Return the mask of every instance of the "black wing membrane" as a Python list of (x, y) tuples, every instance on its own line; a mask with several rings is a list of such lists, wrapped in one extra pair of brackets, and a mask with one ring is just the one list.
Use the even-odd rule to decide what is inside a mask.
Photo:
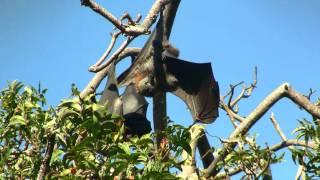
[(124, 93), (120, 97), (119, 95), (117, 81), (115, 75), (115, 68), (113, 64), (112, 64), (108, 73), (108, 80), (105, 88), (99, 103), (102, 104), (106, 104), (109, 112), (120, 115), (125, 119), (124, 123), (126, 128), (126, 135), (136, 135), (140, 136), (147, 133), (151, 132), (151, 126), (150, 121), (147, 120), (146, 115), (148, 104), (144, 97), (136, 92), (136, 90), (133, 84), (127, 86)]
[(151, 126), (150, 121), (147, 120), (146, 115), (148, 104), (146, 100), (145, 101), (145, 97), (137, 93), (135, 86), (133, 84), (129, 84), (131, 85), (127, 86), (125, 91), (122, 96), (123, 110), (123, 116), (125, 120), (125, 125), (128, 129), (128, 133), (140, 136), (144, 134), (149, 133), (151, 130)]
[[(172, 92), (186, 103), (191, 112), (193, 119), (205, 123), (211, 123), (217, 118), (219, 114), (218, 109), (220, 96), (219, 93), (219, 87), (217, 82), (214, 77), (211, 66), (211, 63), (194, 63), (178, 59), (168, 56), (164, 56), (163, 61), (165, 68), (167, 78), (168, 76), (172, 76), (175, 82), (175, 88), (173, 88)], [(169, 82), (168, 84), (173, 84)]]
[(115, 76), (115, 65), (113, 64), (112, 63), (110, 69), (109, 67), (108, 76), (108, 80), (102, 95), (100, 99), (99, 103), (104, 105), (107, 104), (108, 111), (112, 113), (116, 113), (117, 114), (122, 115), (122, 111), (121, 102), (118, 90), (116, 77)]

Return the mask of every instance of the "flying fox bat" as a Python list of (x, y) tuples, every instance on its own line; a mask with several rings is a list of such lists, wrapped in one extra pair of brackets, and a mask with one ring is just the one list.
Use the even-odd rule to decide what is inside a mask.
[(140, 136), (144, 134), (149, 133), (151, 130), (151, 126), (149, 121), (147, 120), (146, 115), (148, 104), (143, 95), (138, 94), (134, 85), (130, 84), (131, 85), (127, 86), (125, 92), (123, 93), (121, 97), (123, 106), (123, 116), (125, 120), (124, 125), (129, 128), (128, 129), (128, 134), (131, 134)]
[(132, 84), (136, 87), (137, 92), (145, 96), (153, 96), (156, 90), (167, 92), (172, 92), (183, 100), (189, 108), (194, 119), (206, 123), (212, 123), (218, 116), (219, 92), (218, 84), (215, 80), (212, 71), (210, 63), (198, 64), (180, 60), (175, 58), (178, 56), (179, 52), (168, 43), (168, 32), (165, 32), (163, 17), (160, 13), (160, 18), (155, 29), (152, 33), (139, 54), (129, 68), (118, 77), (119, 86), (126, 86)]
[(151, 126), (149, 121), (147, 120), (146, 115), (148, 104), (144, 97), (136, 92), (135, 86), (131, 85), (127, 86), (124, 93), (120, 97), (119, 94), (117, 84), (115, 77), (115, 69), (114, 64), (112, 64), (108, 73), (108, 80), (105, 88), (99, 103), (102, 104), (106, 104), (107, 102), (109, 112), (121, 115), (125, 119), (124, 124), (126, 128), (125, 135), (136, 135), (141, 136), (151, 131)]
[[(178, 59), (175, 58), (168, 54), (164, 54), (161, 62), (164, 69), (165, 83), (163, 86), (164, 90), (171, 92), (183, 100), (187, 105), (191, 112), (193, 119), (205, 123), (210, 123), (214, 121), (219, 115), (218, 111), (220, 95), (219, 94), (219, 87), (216, 81), (212, 72), (211, 63), (194, 63)], [(152, 71), (143, 71), (141, 72), (147, 74), (140, 74), (136, 73), (130, 83), (134, 83), (139, 93), (152, 92), (154, 87), (149, 88), (150, 86), (154, 86), (152, 80), (152, 75), (146, 73), (152, 73)], [(127, 71), (119, 77), (120, 81), (127, 72), (134, 71), (133, 66)]]
[(155, 30), (139, 55), (136, 58), (130, 67), (118, 77), (119, 86), (121, 86), (133, 83), (140, 94), (147, 96), (152, 96), (156, 88), (160, 88), (161, 90), (171, 92), (183, 100), (187, 105), (191, 112), (193, 119), (205, 123), (211, 123), (219, 116), (218, 109), (220, 97), (218, 84), (214, 77), (211, 66), (211, 63), (201, 63), (203, 64), (189, 62), (175, 58), (179, 53), (178, 49), (173, 48), (170, 44), (166, 43), (162, 46), (163, 50), (161, 54), (160, 64), (157, 68), (163, 68), (163, 72), (162, 77), (164, 77), (164, 81), (161, 86), (157, 86), (157, 81), (155, 78), (155, 62), (157, 57), (153, 56), (154, 49), (159, 45), (155, 39), (156, 35)]

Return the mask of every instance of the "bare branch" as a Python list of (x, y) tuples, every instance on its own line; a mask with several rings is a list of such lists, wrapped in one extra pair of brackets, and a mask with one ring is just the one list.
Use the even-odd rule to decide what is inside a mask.
[(234, 101), (233, 101), (229, 104), (232, 109), (234, 106), (238, 104), (238, 103), (241, 99), (250, 97), (253, 91), (256, 87), (258, 81), (257, 80), (257, 67), (255, 67), (254, 72), (254, 78), (253, 83), (251, 83), (249, 87), (243, 86), (242, 91)]
[(117, 50), (117, 51), (112, 54), (112, 55), (104, 65), (101, 65), (97, 67), (90, 68), (90, 71), (94, 72), (98, 72), (110, 65), (121, 53), (129, 44), (135, 37), (133, 36), (129, 36), (122, 44)]
[(306, 143), (305, 141), (293, 140), (285, 140), (287, 141), (283, 141), (271, 147), (270, 146), (270, 150), (274, 151), (274, 152), (287, 147), (294, 146), (299, 146), (308, 148), (312, 149), (316, 149), (317, 148), (317, 144), (315, 142), (311, 141), (310, 141)]
[(222, 97), (223, 101), (226, 97), (230, 96), (229, 97), (228, 103), (229, 101), (230, 103), (233, 97), (234, 89), (240, 85), (244, 83), (244, 81), (240, 81), (242, 82), (237, 83), (234, 85), (231, 84), (230, 87), (230, 89), (228, 93)]
[(148, 14), (140, 25), (136, 23), (142, 18), (139, 18), (139, 14), (136, 22), (133, 21), (129, 14), (125, 15), (121, 18), (124, 19), (128, 19), (128, 24), (122, 24), (122, 21), (117, 19), (113, 14), (104, 8), (93, 0), (81, 0), (82, 5), (90, 7), (91, 9), (105, 18), (109, 21), (117, 28), (123, 33), (130, 36), (139, 36), (137, 35), (149, 33), (149, 29), (151, 26), (155, 21), (159, 13), (164, 6), (166, 4), (171, 1), (169, 0), (156, 0), (152, 7), (151, 8)]
[[(260, 103), (249, 115), (233, 132), (229, 137), (230, 140), (234, 139), (239, 136), (247, 133), (250, 129), (269, 109), (278, 101), (284, 97), (291, 99), (294, 103), (299, 105), (309, 113), (317, 118), (320, 118), (320, 107), (317, 106), (311, 103), (306, 97), (299, 93), (294, 90), (288, 83), (284, 83), (277, 88)], [(231, 148), (232, 150), (236, 145), (236, 143), (231, 143), (233, 144), (224, 145), (220, 153), (208, 168), (203, 170), (205, 177), (215, 176), (221, 169), (216, 169), (217, 163), (227, 156), (228, 152), (227, 150)]]
[[(108, 75), (107, 74), (109, 68), (107, 67), (95, 74), (95, 75), (88, 84), (83, 90), (80, 95), (80, 97), (84, 97), (90, 94), (95, 92), (96, 89), (104, 78)], [(130, 56), (136, 56), (140, 53), (141, 49), (139, 48), (126, 48), (121, 52), (115, 60), (115, 63), (117, 63), (123, 59)], [(111, 60), (110, 58), (109, 62)]]
[(102, 63), (103, 63), (106, 58), (110, 53), (113, 48), (116, 41), (116, 40), (121, 33), (122, 32), (118, 32), (116, 33), (112, 33), (112, 36), (111, 41), (108, 47), (105, 52), (97, 62), (96, 64), (92, 65), (89, 69), (89, 71), (93, 72), (97, 72), (97, 70)]
[(317, 92), (311, 88), (310, 87), (308, 95), (306, 95), (304, 96), (308, 98), (308, 100), (311, 100), (311, 96)]
[(245, 118), (241, 116), (236, 113), (225, 104), (221, 101), (220, 102), (220, 108), (226, 111), (228, 115), (233, 122), (234, 123), (235, 123), (234, 120), (236, 120), (240, 122), (242, 122), (246, 119)]
[(283, 141), (286, 141), (287, 139), (285, 135), (281, 129), (280, 126), (276, 120), (275, 115), (274, 117), (274, 113), (272, 113), (270, 119), (276, 130)]
[(237, 174), (241, 172), (242, 172), (242, 167), (239, 166), (239, 167), (227, 170), (229, 171), (227, 172), (222, 172), (217, 174), (215, 178), (217, 179), (221, 179), (229, 177)]
[[(128, 20), (128, 24), (130, 25), (134, 25), (136, 22), (132, 19), (131, 15), (127, 12), (125, 12), (120, 19), (121, 22), (126, 19)], [(140, 21), (141, 18), (137, 19)], [(140, 17), (142, 17), (141, 15)]]
[[(272, 112), (270, 119), (272, 122), (276, 130), (280, 136), (283, 141), (287, 141), (287, 139), (283, 132), (282, 131), (279, 124), (278, 123), (275, 118), (273, 113)], [(298, 180), (301, 174), (304, 167), (301, 165), (299, 165), (296, 176), (296, 180)], [(291, 150), (295, 149), (292, 147), (291, 147), (287, 147)]]

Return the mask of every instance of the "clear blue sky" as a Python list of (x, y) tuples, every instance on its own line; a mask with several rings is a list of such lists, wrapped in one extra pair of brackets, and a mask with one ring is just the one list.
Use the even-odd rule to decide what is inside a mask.
[[(181, 2), (171, 37), (171, 42), (181, 50), (181, 58), (198, 62), (212, 62), (213, 68), (216, 78), (219, 82), (222, 94), (226, 94), (229, 84), (244, 80), (247, 84), (251, 82), (254, 66), (257, 65), (259, 70), (258, 87), (251, 98), (243, 101), (240, 107), (240, 112), (246, 116), (266, 95), (283, 82), (288, 81), (299, 91), (307, 93), (309, 88), (313, 88), (319, 91), (320, 45), (320, 10), (320, 1), (316, 0), (266, 0), (262, 1), (236, 0), (217, 1), (213, 0), (197, 1), (186, 0)], [(96, 61), (104, 51), (110, 40), (109, 34), (112, 28), (111, 24), (104, 19), (87, 8), (80, 6), (79, 0), (44, 1), (40, 0), (1, 0), (0, 7), (0, 89), (6, 85), (7, 81), (18, 80), (30, 85), (36, 86), (40, 80), (44, 87), (48, 88), (48, 100), (50, 105), (57, 105), (60, 99), (70, 96), (70, 87), (73, 82), (82, 90), (94, 74), (87, 72), (88, 67)], [(296, 120), (309, 116), (287, 100), (283, 100), (272, 109), (285, 132), (290, 137), (294, 137), (290, 134), (297, 124)], [(126, 10), (134, 16), (138, 13), (145, 15), (154, 1), (148, 0), (130, 0), (106, 1), (99, 0), (102, 4), (118, 17)], [(182, 101), (172, 95), (168, 95), (168, 115), (177, 123), (187, 125), (191, 124), (191, 117)], [(258, 140), (262, 145), (266, 140), (270, 146), (281, 139), (276, 135), (269, 120), (270, 110), (250, 132), (259, 132)], [(214, 136), (227, 137), (233, 129), (224, 112), (220, 111), (221, 115), (214, 124), (208, 125), (208, 132)], [(296, 168), (291, 162), (291, 157), (286, 155), (287, 161), (279, 165), (271, 166), (276, 179), (294, 179)], [(141, 47), (146, 37), (133, 41), (133, 46)], [(212, 145), (218, 145), (219, 141), (215, 138), (210, 138)], [(151, 105), (148, 113), (151, 118)], [(122, 62), (121, 67), (129, 65)]]

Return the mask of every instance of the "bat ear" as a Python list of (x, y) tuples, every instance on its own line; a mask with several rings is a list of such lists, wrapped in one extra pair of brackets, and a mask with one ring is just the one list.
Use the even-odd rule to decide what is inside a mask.
[(217, 118), (219, 114), (218, 110), (220, 97), (219, 92), (219, 86), (214, 77), (211, 66), (211, 63), (194, 63), (174, 58), (169, 56), (164, 56), (164, 64), (166, 72), (166, 79), (169, 91), (171, 91), (177, 96), (181, 98), (187, 105), (191, 112), (193, 119), (205, 123), (211, 123)]

